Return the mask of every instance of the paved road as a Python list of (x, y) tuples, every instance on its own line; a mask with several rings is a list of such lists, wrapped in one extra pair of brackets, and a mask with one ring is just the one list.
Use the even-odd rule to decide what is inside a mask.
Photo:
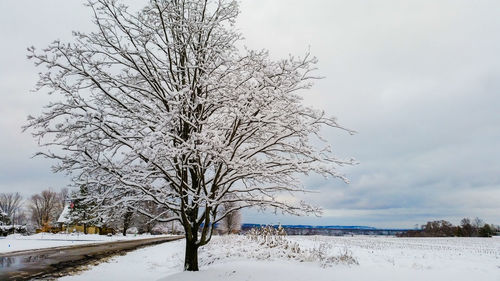
[(171, 236), (169, 237), (163, 237), (101, 243), (97, 243), (32, 250), (20, 251), (0, 254), (0, 280), (31, 280), (35, 278), (50, 276), (56, 273), (106, 257), (119, 253), (136, 249), (140, 247), (158, 244), (183, 238), (183, 236)]

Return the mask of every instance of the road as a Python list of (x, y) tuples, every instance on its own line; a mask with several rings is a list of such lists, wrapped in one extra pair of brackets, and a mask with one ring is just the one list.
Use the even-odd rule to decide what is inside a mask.
[(63, 272), (82, 265), (110, 256), (143, 247), (167, 242), (183, 238), (183, 236), (171, 236), (167, 237), (162, 237), (112, 242), (106, 243), (97, 243), (32, 250), (20, 251), (0, 254), (0, 280), (32, 280), (38, 278), (44, 278), (58, 276)]

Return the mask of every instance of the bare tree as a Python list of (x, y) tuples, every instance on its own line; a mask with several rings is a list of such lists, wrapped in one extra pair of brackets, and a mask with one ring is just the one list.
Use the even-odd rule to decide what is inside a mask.
[(239, 209), (239, 204), (237, 202), (230, 201), (223, 203), (221, 207), (222, 207), (221, 212), (226, 213), (220, 222), (218, 227), (219, 231), (223, 234), (233, 234), (237, 233), (241, 230), (242, 218), (241, 213)]
[[(158, 222), (153, 216), (153, 218), (139, 214), (138, 214), (134, 220), (133, 225), (137, 226), (139, 228), (139, 232), (144, 233), (151, 233), (155, 227), (158, 223)], [(158, 205), (153, 202), (149, 201), (145, 201), (147, 202), (143, 202), (144, 206), (141, 206), (141, 210), (143, 208), (150, 214), (154, 215), (155, 217), (161, 214), (161, 216), (165, 217), (164, 213), (163, 215), (162, 213), (166, 210), (162, 210)]]
[(473, 232), (473, 236), (477, 237), (478, 236), (480, 235), (479, 231), (484, 225), (485, 224), (483, 220), (478, 217), (475, 217), (472, 223)]
[(473, 225), (474, 228), (478, 229), (482, 227), (483, 227), (484, 223), (485, 224), (483, 220), (478, 217), (476, 217), (473, 221), (472, 225)]
[(15, 193), (0, 193), (0, 211), (3, 211), (12, 224), (20, 223), (24, 215), (22, 208), (22, 196), (17, 192)]
[[(298, 92), (311, 88), (316, 60), (310, 53), (273, 62), (266, 51), (238, 50), (235, 45), (242, 37), (234, 30), (234, 21), (239, 12), (237, 1), (231, 0), (152, 0), (138, 13), (132, 13), (125, 6), (114, 0), (93, 0), (88, 3), (93, 12), (96, 32), (88, 34), (75, 32), (75, 41), (69, 44), (56, 41), (41, 52), (29, 47), (29, 57), (38, 65), (47, 67), (37, 85), (39, 90), (45, 89), (62, 100), (50, 104), (39, 117), (30, 117), (27, 126), (44, 146), (59, 146), (61, 153), (41, 152), (44, 156), (60, 160), (54, 171), (71, 172), (76, 186), (84, 184), (89, 188), (89, 199), (106, 208), (119, 204), (133, 208), (139, 213), (163, 222), (174, 220), (181, 222), (186, 234), (185, 270), (198, 271), (197, 249), (210, 241), (215, 224), (238, 209), (255, 206), (263, 208), (268, 207), (290, 214), (318, 214), (321, 210), (300, 200), (285, 200), (281, 193), (305, 192), (296, 175), (313, 173), (346, 179), (336, 171), (338, 166), (354, 162), (336, 158), (320, 134), (322, 126), (344, 129), (323, 112), (304, 105)], [(143, 202), (151, 202), (175, 215), (149, 213)], [(219, 208), (226, 202), (239, 202), (236, 208), (220, 212)]]
[(70, 197), (69, 194), (69, 189), (67, 188), (62, 188), (58, 194), (59, 205), (65, 206), (64, 205), (66, 204)]
[(30, 208), (32, 216), (32, 220), (38, 227), (45, 228), (49, 226), (53, 222), (56, 220), (59, 214), (58, 210), (60, 209), (60, 199), (58, 193), (51, 190), (43, 190), (40, 194), (36, 194), (31, 197), (30, 204), (29, 208)]
[(473, 236), (474, 232), (474, 227), (472, 226), (471, 221), (469, 218), (463, 218), (460, 223), (460, 235), (465, 237), (469, 237)]

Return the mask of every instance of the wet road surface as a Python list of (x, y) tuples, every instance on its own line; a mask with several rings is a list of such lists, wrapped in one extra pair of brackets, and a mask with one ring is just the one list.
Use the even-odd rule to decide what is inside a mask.
[(12, 252), (0, 254), (0, 280), (32, 280), (38, 278), (54, 277), (56, 273), (92, 262), (110, 256), (143, 247), (167, 242), (183, 238), (183, 236), (170, 236), (168, 237), (163, 237), (142, 239), (89, 244), (59, 247)]

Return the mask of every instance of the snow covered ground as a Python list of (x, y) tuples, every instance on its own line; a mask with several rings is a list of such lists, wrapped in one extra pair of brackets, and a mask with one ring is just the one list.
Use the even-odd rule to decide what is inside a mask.
[[(184, 241), (176, 241), (137, 250), (112, 259), (78, 275), (60, 278), (61, 281), (96, 280), (139, 280), (192, 281), (198, 280), (213, 281), (272, 281), (281, 280), (290, 281), (315, 280), (319, 281), (400, 280), (467, 280), (500, 281), (500, 238), (416, 238), (370, 237), (365, 236), (347, 237), (295, 236), (286, 237), (286, 244), (271, 245), (240, 236), (215, 237), (211, 243), (200, 250), (200, 272), (182, 272)], [(340, 257), (351, 257), (346, 259)]]
[(108, 242), (132, 239), (140, 239), (154, 237), (150, 235), (129, 235), (125, 236), (119, 235), (112, 236), (94, 235), (87, 235), (75, 233), (67, 234), (40, 233), (35, 235), (25, 236), (18, 234), (10, 235), (6, 237), (0, 237), (0, 254), (3, 253), (15, 251), (36, 249), (52, 247), (66, 246), (83, 244)]

